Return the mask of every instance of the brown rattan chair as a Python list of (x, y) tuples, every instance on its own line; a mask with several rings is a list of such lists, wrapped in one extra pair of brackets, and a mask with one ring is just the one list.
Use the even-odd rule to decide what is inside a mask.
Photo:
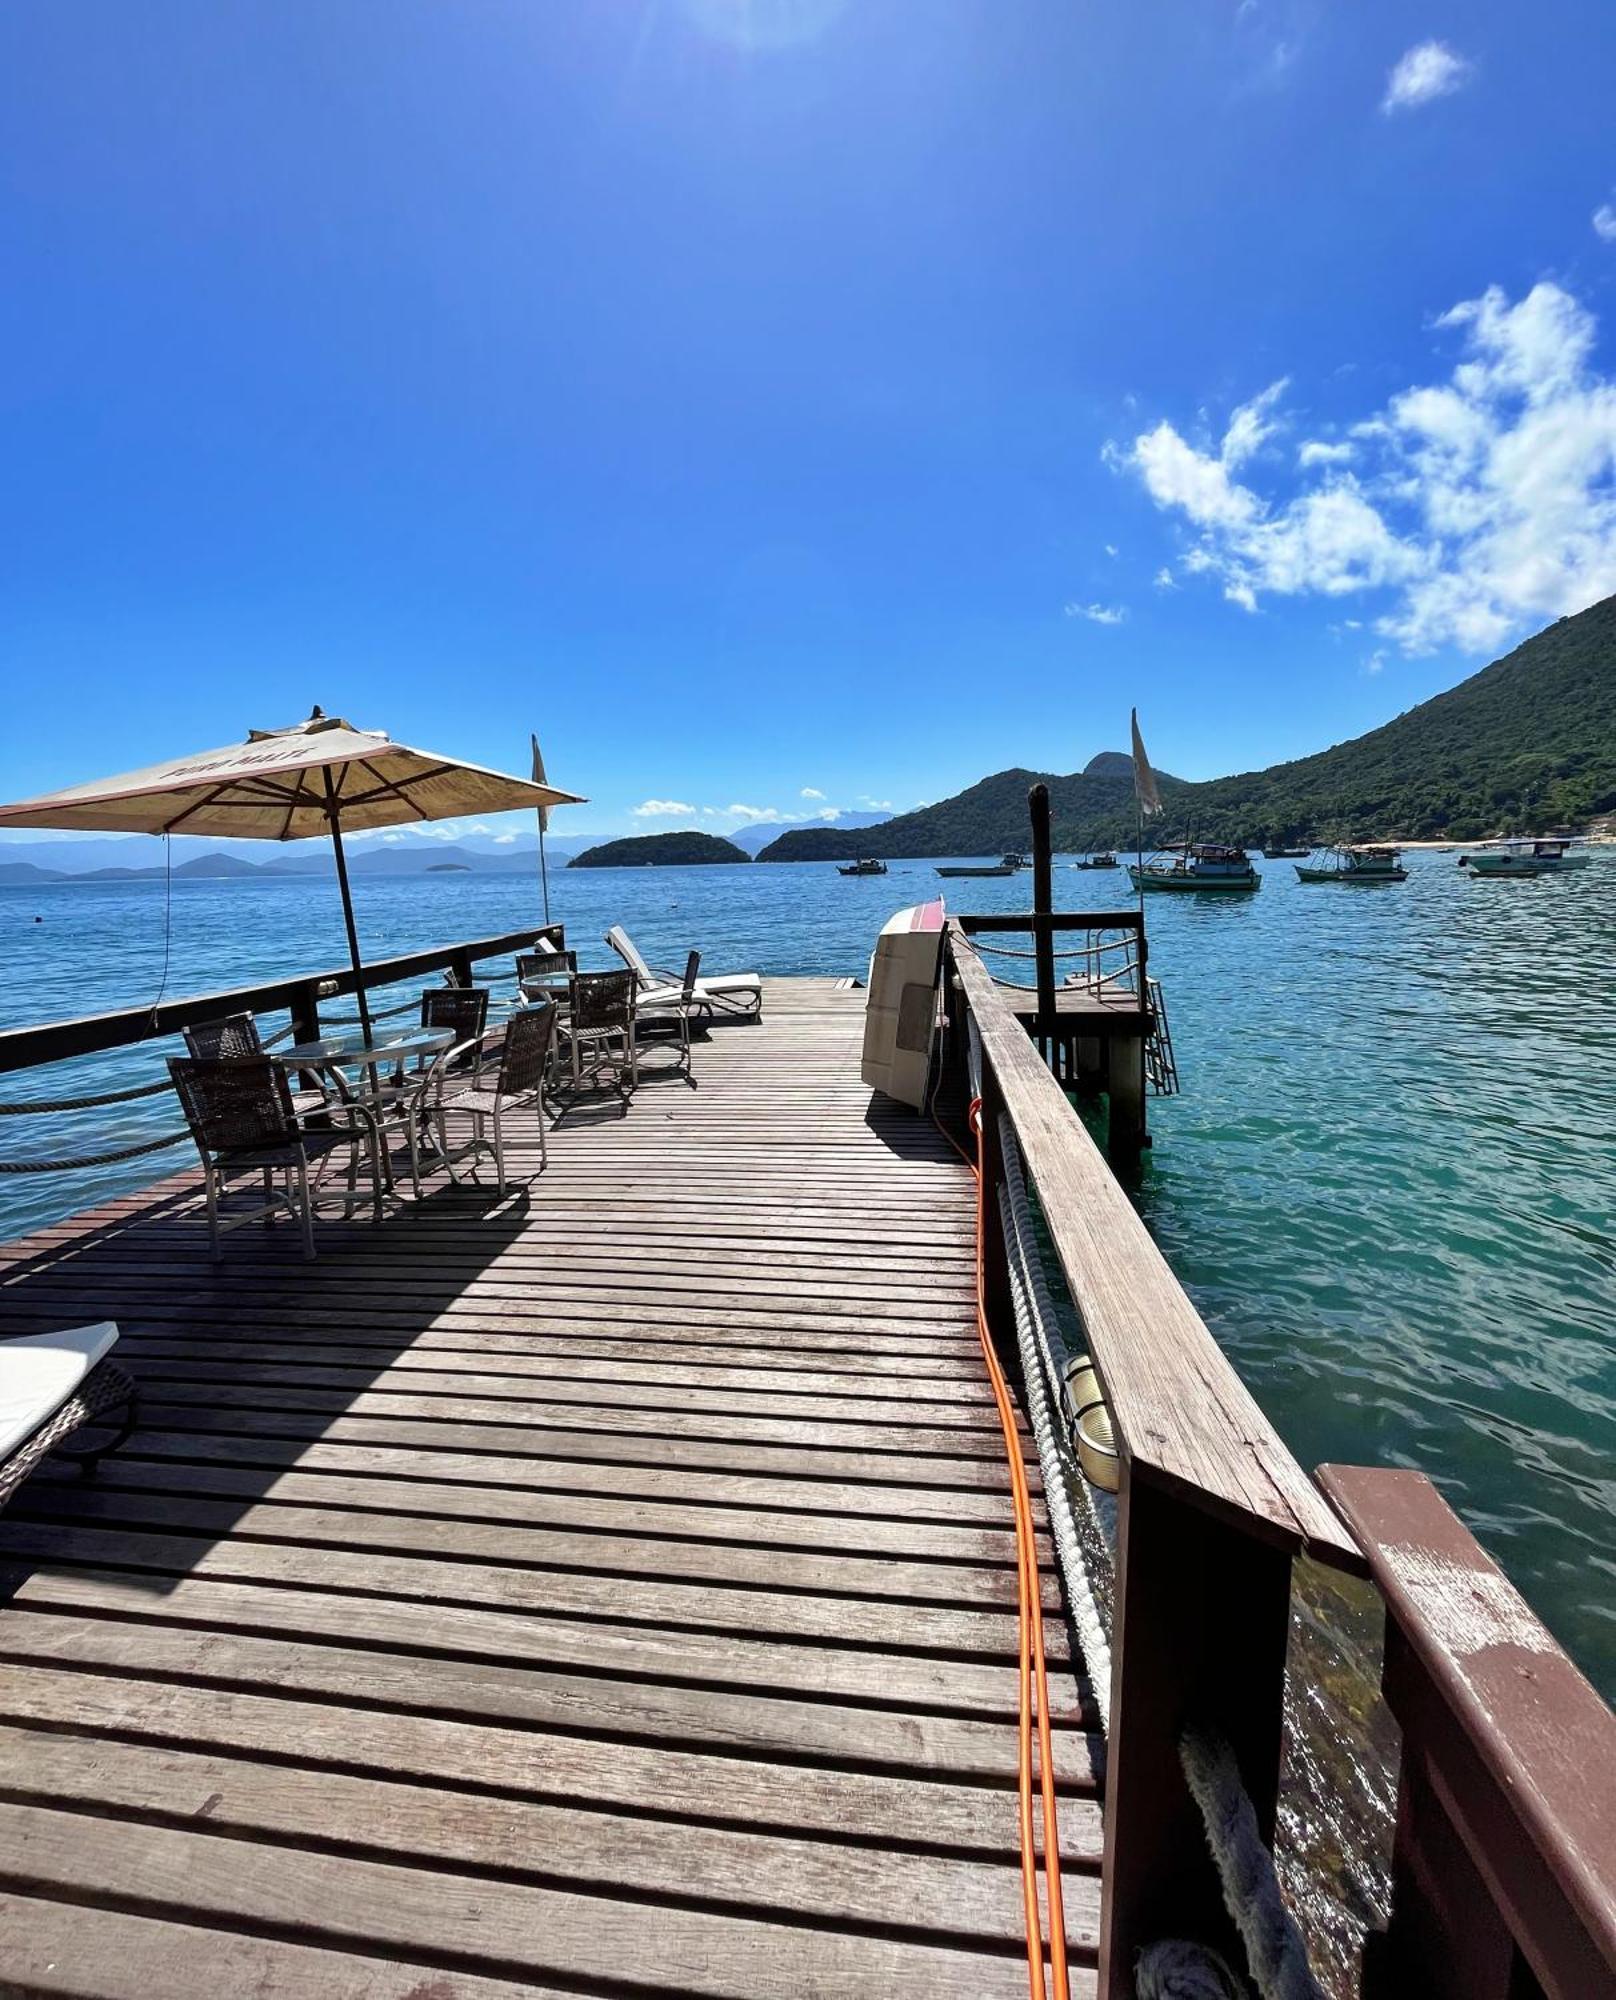
[(443, 987), (426, 989), (421, 996), (420, 1023), (423, 1028), (452, 1030), (458, 1043), (479, 1041), (486, 1032), (490, 995), (485, 987)]
[[(358, 1199), (357, 1180), (362, 1150), (373, 1180), (376, 1217), (381, 1220), (383, 1179), (375, 1120), (359, 1104), (336, 1102), (322, 1107), (320, 1127), (299, 1126), (285, 1077), (267, 1055), (210, 1059), (170, 1058), (168, 1068), (202, 1163), (212, 1256), (221, 1257), (223, 1234), (254, 1219), (269, 1225), (283, 1211), (301, 1224), (305, 1257), (315, 1256), (310, 1168), (318, 1175), (329, 1158), (345, 1148), (350, 1153), (344, 1216), (351, 1216)], [(250, 1173), (262, 1175), (262, 1204), (226, 1221), (220, 1211), (232, 1177)]]
[(636, 1028), (637, 999), (635, 974), (626, 971), (578, 974), (573, 982), (571, 1015), (565, 1026), (570, 1048), (572, 1088), (578, 1091), (588, 1082), (599, 1087), (608, 1083), (626, 1097), (638, 1084)]
[(571, 982), (577, 971), (576, 953), (557, 949), (519, 954), (516, 961), (518, 986), (525, 999), (547, 999), (564, 1009), (569, 1002)]
[[(182, 1032), (190, 1057), (206, 1060), (233, 1059), (262, 1055), (266, 1052), (255, 1017), (246, 1011), (186, 1027)], [(299, 1118), (324, 1108), (332, 1096), (318, 1072), (313, 1072), (314, 1086), (292, 1089), (293, 1111)]]
[(659, 1030), (672, 1029), (669, 1037), (678, 1052), (678, 1060), (671, 1070), (659, 1065), (660, 1073), (671, 1075), (682, 1069), (688, 1072), (691, 1066), (691, 1019), (698, 1006), (698, 976), (701, 954), (693, 949), (688, 955), (680, 987), (649, 997), (642, 992), (636, 995), (635, 1041), (659, 1039)]
[(203, 1060), (233, 1059), (264, 1054), (264, 1047), (254, 1016), (246, 1011), (186, 1027), (183, 1032), (188, 1053), (191, 1057)]
[[(440, 1055), (420, 1089), (417, 1112), (408, 1118), (412, 1170), (419, 1188), (422, 1167), (419, 1142), (421, 1125), (430, 1123), (435, 1133), (440, 1160), (453, 1183), (456, 1162), (475, 1161), (485, 1153), (493, 1157), (499, 1193), (506, 1192), (504, 1113), (512, 1107), (531, 1106), (537, 1114), (541, 1171), (547, 1164), (544, 1094), (558, 1013), (548, 1001), (517, 1011), (503, 1028)], [(448, 1117), (465, 1115), (470, 1121), (471, 1137), (457, 1149), (449, 1143)], [(469, 1074), (456, 1065), (470, 1057)], [(497, 1053), (490, 1045), (499, 1037)]]

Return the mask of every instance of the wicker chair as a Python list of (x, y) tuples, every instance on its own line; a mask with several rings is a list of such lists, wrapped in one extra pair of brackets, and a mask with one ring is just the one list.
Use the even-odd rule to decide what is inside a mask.
[(425, 989), (421, 994), (420, 1023), (423, 1028), (452, 1030), (459, 1042), (479, 1040), (486, 1031), (489, 997), (486, 987), (442, 987)]
[[(429, 1122), (434, 1129), (441, 1163), (454, 1183), (456, 1162), (475, 1161), (485, 1153), (493, 1157), (499, 1193), (506, 1192), (503, 1115), (511, 1106), (532, 1106), (537, 1112), (541, 1171), (547, 1164), (544, 1093), (557, 1021), (557, 1009), (546, 1001), (515, 1013), (504, 1028), (446, 1052), (438, 1058), (419, 1092), (417, 1113), (408, 1118), (412, 1168), (418, 1188), (421, 1176), (420, 1127)], [(447, 1122), (450, 1115), (465, 1115), (471, 1122), (471, 1137), (457, 1149), (450, 1145)], [(468, 1057), (472, 1060), (469, 1073), (456, 1066)], [(497, 1061), (489, 1044), (499, 1035)]]
[(187, 1027), (183, 1031), (188, 1055), (201, 1060), (233, 1059), (264, 1054), (264, 1047), (254, 1016), (245, 1011)]
[(626, 1097), (637, 1086), (636, 979), (631, 971), (580, 974), (573, 980), (571, 1016), (566, 1025), (571, 1057), (571, 1078), (574, 1091), (582, 1088), (586, 1081), (599, 1086), (608, 1081)]
[[(261, 1220), (269, 1227), (283, 1210), (300, 1223), (305, 1257), (315, 1256), (310, 1172), (345, 1147), (350, 1152), (344, 1215), (350, 1217), (358, 1199), (357, 1182), (361, 1151), (366, 1155), (373, 1184), (377, 1220), (381, 1220), (383, 1179), (376, 1123), (359, 1103), (324, 1105), (321, 1127), (306, 1129), (298, 1124), (286, 1078), (266, 1055), (210, 1059), (170, 1058), (168, 1066), (186, 1121), (201, 1156), (212, 1254), (216, 1261), (222, 1254), (222, 1235), (248, 1221)], [(262, 1174), (263, 1204), (227, 1221), (221, 1216), (221, 1203), (232, 1177), (248, 1173)], [(284, 1187), (275, 1187), (275, 1176), (284, 1176)]]
[(576, 953), (559, 949), (519, 954), (516, 961), (518, 986), (527, 999), (546, 998), (564, 1008), (570, 997), (570, 984), (577, 971)]
[[(131, 1377), (105, 1357), (119, 1337), (116, 1323), (105, 1322), (68, 1331), (0, 1340), (0, 1507), (4, 1506), (35, 1468), (53, 1452), (80, 1465), (86, 1474), (93, 1473), (101, 1458), (127, 1440), (137, 1417), (137, 1390)], [(123, 1413), (109, 1440), (69, 1450), (66, 1441), (86, 1426), (104, 1427), (102, 1420), (115, 1413)]]
[(679, 1052), (677, 1062), (672, 1070), (663, 1069), (660, 1073), (672, 1075), (681, 1069), (688, 1072), (691, 1066), (691, 1019), (698, 1006), (698, 976), (701, 954), (693, 949), (688, 955), (680, 986), (670, 992), (649, 997), (640, 993), (636, 999), (636, 1045), (642, 1037), (650, 1039), (662, 1028), (672, 1028), (671, 1040)]

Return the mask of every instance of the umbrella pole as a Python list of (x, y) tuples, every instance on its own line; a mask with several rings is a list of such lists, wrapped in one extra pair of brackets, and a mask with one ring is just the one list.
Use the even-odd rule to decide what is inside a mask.
[(326, 773), (327, 813), (330, 826), (351, 964), (356, 976), (356, 996), (362, 1032), (368, 1042), (372, 1028), (366, 993), (362, 981), (363, 970), (340, 826), (340, 816), (328, 769)]

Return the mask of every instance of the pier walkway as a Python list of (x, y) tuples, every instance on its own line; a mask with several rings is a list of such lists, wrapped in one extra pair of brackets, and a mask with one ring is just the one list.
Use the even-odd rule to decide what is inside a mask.
[[(0, 1252), (0, 1333), (115, 1319), (143, 1397), (140, 1429), (93, 1481), (47, 1467), (0, 1516), (0, 1984), (8, 1992), (201, 2000), (232, 1994), (362, 2000), (515, 2000), (519, 1994), (992, 1997), (1027, 1993), (1017, 1826), (1015, 1543), (1002, 1439), (974, 1331), (973, 1182), (935, 1129), (859, 1083), (863, 994), (804, 979), (770, 982), (761, 1024), (716, 1026), (685, 1079), (647, 1080), (627, 1113), (579, 1107), (550, 1136), (550, 1167), (524, 1195), (440, 1188), (379, 1224), (322, 1224), (318, 1262), (303, 1265), (292, 1228), (235, 1233), (215, 1268), (189, 1177), (103, 1207)], [(1088, 1716), (1046, 1570), (1067, 1918), (1078, 1991), (1092, 1991), (1101, 1835)], [(514, 1147), (517, 1172), (538, 1168), (536, 1128)]]

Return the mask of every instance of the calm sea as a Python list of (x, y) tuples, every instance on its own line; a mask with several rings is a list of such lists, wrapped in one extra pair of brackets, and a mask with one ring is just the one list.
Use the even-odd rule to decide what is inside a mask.
[[(1156, 1145), (1138, 1192), (1143, 1214), (1213, 1329), (1300, 1459), (1414, 1464), (1432, 1475), (1608, 1696), (1616, 1692), (1616, 852), (1564, 881), (1472, 883), (1449, 856), (1414, 856), (1406, 886), (1355, 890), (1300, 886), (1289, 863), (1267, 863), (1259, 896), (1151, 901), (1152, 963), (1166, 987), (1184, 1095), (1152, 1107)], [(657, 962), (679, 963), (694, 943), (713, 969), (860, 975), (882, 919), (939, 889), (931, 864), (900, 863), (883, 880), (842, 880), (830, 865), (556, 873), (551, 901), (586, 963), (608, 963), (601, 935), (622, 919)], [(148, 1002), (163, 979), (163, 887), (141, 883), (0, 890), (0, 1026)], [(166, 992), (179, 996), (346, 962), (333, 886), (321, 880), (176, 884)], [(508, 931), (534, 922), (538, 892), (524, 877), (449, 875), (356, 884), (362, 940), (372, 957)], [(98, 1174), (0, 1179), (0, 1237), (7, 1238), (185, 1161), (177, 1151)], [(0, 1157), (121, 1142), (174, 1123), (161, 1102), (79, 1120), (0, 1119)], [(5, 1097), (107, 1087), (153, 1073), (156, 1050), (11, 1079)], [(959, 908), (1025, 908), (1029, 883), (1023, 878), (948, 885)], [(1126, 884), (1059, 870), (1057, 900), (1071, 908), (1118, 898)]]

